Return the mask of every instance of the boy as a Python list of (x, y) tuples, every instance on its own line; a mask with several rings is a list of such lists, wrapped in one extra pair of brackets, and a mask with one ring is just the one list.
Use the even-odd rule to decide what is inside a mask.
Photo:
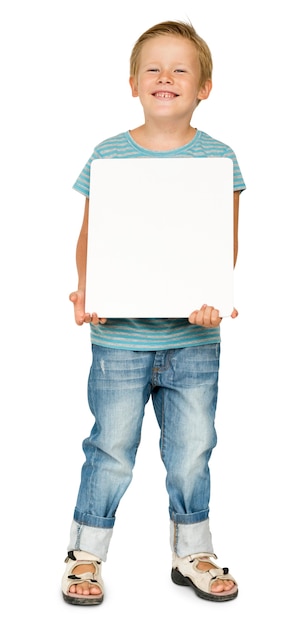
[[(73, 187), (86, 196), (84, 217), (77, 245), (78, 290), (70, 295), (77, 324), (90, 323), (93, 359), (88, 382), (89, 405), (95, 419), (91, 435), (82, 443), (86, 459), (82, 469), (81, 482), (71, 529), (66, 570), (62, 583), (63, 597), (69, 604), (101, 604), (104, 594), (100, 563), (106, 560), (118, 505), (131, 480), (133, 467), (139, 442), (145, 406), (151, 396), (160, 429), (160, 450), (167, 474), (166, 484), (169, 497), (170, 539), (173, 556), (172, 579), (176, 584), (191, 586), (199, 597), (215, 601), (233, 600), (238, 594), (237, 584), (226, 568), (218, 568), (213, 562), (214, 555), (209, 522), (209, 459), (216, 440), (214, 421), (217, 398), (221, 319), (216, 308), (206, 304), (191, 313), (188, 319), (102, 319), (95, 313), (85, 312), (85, 287), (88, 220), (90, 163), (94, 158), (197, 157), (227, 157), (232, 159), (234, 167), (234, 266), (237, 258), (237, 242), (239, 194), (245, 187), (235, 155), (230, 148), (191, 126), (192, 115), (200, 101), (207, 99), (211, 91), (212, 59), (207, 45), (196, 33), (192, 26), (179, 22), (165, 22), (150, 28), (136, 42), (131, 55), (130, 85), (133, 97), (139, 97), (144, 113), (144, 124), (134, 130), (109, 138), (98, 145)], [(238, 316), (235, 309), (231, 317)]]

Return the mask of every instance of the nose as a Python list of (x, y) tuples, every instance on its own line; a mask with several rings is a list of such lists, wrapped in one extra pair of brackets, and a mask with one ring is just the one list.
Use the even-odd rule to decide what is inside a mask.
[(162, 83), (170, 83), (170, 85), (173, 81), (173, 78), (171, 74), (168, 70), (162, 70), (158, 76), (157, 82)]

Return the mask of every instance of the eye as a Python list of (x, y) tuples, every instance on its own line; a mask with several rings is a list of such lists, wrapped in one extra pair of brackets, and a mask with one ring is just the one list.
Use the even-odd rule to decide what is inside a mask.
[(186, 70), (178, 68), (174, 70), (176, 71), (174, 72), (179, 73), (186, 73)]
[(146, 71), (150, 72), (154, 73), (152, 72), (156, 72), (160, 71), (156, 68), (150, 68)]

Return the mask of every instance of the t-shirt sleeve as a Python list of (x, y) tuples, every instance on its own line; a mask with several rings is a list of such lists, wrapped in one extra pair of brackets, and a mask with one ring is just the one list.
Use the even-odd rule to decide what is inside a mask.
[(91, 164), (94, 159), (100, 158), (99, 154), (95, 149), (89, 160), (88, 160), (73, 186), (73, 189), (79, 192), (85, 196), (89, 198), (90, 182), (90, 172)]
[(246, 187), (240, 168), (235, 154), (231, 148), (228, 148), (228, 149), (224, 156), (232, 159), (233, 165), (233, 187), (234, 191), (242, 191), (247, 188)]

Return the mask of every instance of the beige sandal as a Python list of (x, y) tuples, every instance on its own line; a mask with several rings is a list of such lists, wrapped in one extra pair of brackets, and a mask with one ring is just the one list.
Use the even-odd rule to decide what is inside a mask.
[[(217, 568), (210, 558), (211, 557), (217, 559), (216, 555), (208, 553), (201, 553), (188, 556), (182, 559), (175, 554), (173, 556), (173, 565), (171, 573), (171, 577), (174, 583), (185, 586), (191, 586), (199, 597), (208, 600), (219, 602), (231, 600), (237, 597), (238, 593), (238, 587), (236, 581), (228, 572), (228, 568)], [(230, 580), (234, 582), (234, 586), (230, 591), (216, 592), (211, 591), (212, 583), (217, 580)], [(214, 567), (206, 571), (198, 569), (198, 564), (201, 560), (211, 564)]]
[[(66, 569), (62, 581), (62, 592), (64, 600), (68, 603), (76, 605), (89, 605), (87, 606), (102, 604), (104, 597), (104, 588), (101, 576), (101, 561), (96, 560), (94, 555), (94, 560), (90, 560), (91, 555), (83, 552), (71, 551), (65, 560), (66, 564)], [(96, 586), (100, 589), (101, 594), (95, 595), (91, 594), (85, 595), (74, 593), (70, 593), (69, 589), (74, 584), (78, 584), (81, 582), (89, 582), (91, 585)], [(83, 573), (78, 575), (72, 572), (78, 564), (92, 565), (95, 571), (91, 571), (91, 566), (89, 572)], [(85, 559), (86, 555), (89, 559)]]

